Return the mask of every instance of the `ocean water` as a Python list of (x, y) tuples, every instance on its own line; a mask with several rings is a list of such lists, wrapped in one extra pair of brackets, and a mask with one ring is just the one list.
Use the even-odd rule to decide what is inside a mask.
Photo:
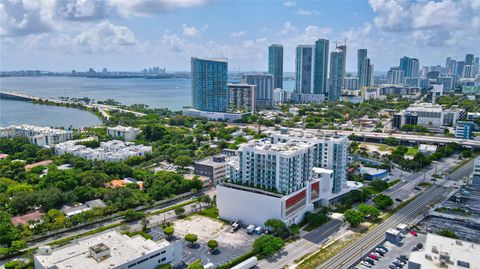
[[(73, 77), (56, 77), (44, 76), (42, 77), (6, 77), (0, 78), (0, 89), (5, 90), (25, 93), (36, 96), (53, 98), (66, 97), (73, 97), (78, 98), (87, 97), (99, 101), (111, 98), (127, 105), (136, 104), (145, 104), (153, 108), (167, 108), (171, 110), (181, 110), (183, 106), (191, 105), (191, 84), (190, 79), (146, 79), (142, 78), (122, 79), (108, 79)], [(88, 112), (76, 109), (39, 105), (23, 102), (8, 100), (0, 100), (0, 126), (26, 123), (44, 126), (82, 127), (97, 125), (101, 122), (96, 116)], [(284, 81), (284, 88), (291, 90), (294, 85), (294, 81)]]

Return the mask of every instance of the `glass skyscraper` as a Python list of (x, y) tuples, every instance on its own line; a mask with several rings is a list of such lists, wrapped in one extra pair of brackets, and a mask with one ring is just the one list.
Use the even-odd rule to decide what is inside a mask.
[(315, 42), (314, 63), (314, 79), (313, 94), (326, 94), (328, 90), (327, 91), (328, 79), (328, 64), (329, 44), (329, 40), (324, 39), (320, 39)]
[(336, 47), (336, 51), (331, 52), (330, 57), (330, 78), (329, 76), (330, 81), (328, 95), (328, 101), (336, 101), (340, 100), (341, 93), (345, 76), (346, 62), (346, 52), (347, 48), (346, 45), (341, 45)]
[(195, 58), (191, 57), (191, 70), (192, 92), (192, 104), (194, 108), (203, 111), (222, 112), (226, 112), (228, 108), (228, 90), (227, 86), (228, 74), (228, 65), (226, 59), (209, 59)]
[(313, 67), (312, 63), (313, 57), (313, 46), (309, 45), (299, 45), (296, 49), (296, 78), (295, 93), (304, 93), (308, 94), (312, 93), (313, 81)]
[(360, 89), (365, 86), (371, 86), (373, 83), (373, 65), (370, 60), (367, 56), (367, 49), (359, 49), (357, 55), (358, 62), (357, 63), (357, 72), (359, 84)]
[(411, 58), (404, 56), (404, 57), (400, 59), (400, 69), (404, 71), (405, 78), (406, 77), (419, 77), (419, 60), (415, 58)]
[(274, 89), (279, 88), (283, 88), (283, 46), (278, 44), (272, 44), (269, 48), (268, 53), (269, 51), (268, 58), (268, 73), (272, 75), (273, 77), (273, 87)]

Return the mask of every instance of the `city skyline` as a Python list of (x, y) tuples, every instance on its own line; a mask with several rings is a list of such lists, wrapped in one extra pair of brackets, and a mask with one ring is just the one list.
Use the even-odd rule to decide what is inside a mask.
[[(147, 66), (161, 66), (170, 71), (189, 71), (190, 56), (207, 57), (228, 57), (231, 71), (268, 71), (268, 46), (275, 43), (284, 45), (284, 72), (293, 72), (295, 68), (295, 47), (299, 45), (313, 45), (318, 38), (330, 39), (330, 50), (334, 50), (335, 42), (342, 42), (348, 37), (347, 72), (355, 72), (357, 68), (356, 49), (366, 48), (376, 70), (385, 72), (392, 66), (398, 65), (398, 60), (405, 55), (419, 59), (420, 66), (443, 65), (446, 57), (461, 59), (468, 53), (480, 54), (475, 47), (480, 41), (480, 18), (474, 14), (480, 10), (480, 1), (401, 2), (377, 0), (339, 3), (327, 2), (280, 1), (270, 2), (223, 2), (198, 0), (153, 2), (147, 1), (64, 1), (20, 2), (1, 1), (1, 70), (39, 69), (53, 71), (86, 70), (90, 67), (100, 70), (105, 67), (111, 70), (138, 71)], [(228, 18), (250, 13), (249, 19), (241, 22)], [(267, 21), (264, 14), (269, 14)]]

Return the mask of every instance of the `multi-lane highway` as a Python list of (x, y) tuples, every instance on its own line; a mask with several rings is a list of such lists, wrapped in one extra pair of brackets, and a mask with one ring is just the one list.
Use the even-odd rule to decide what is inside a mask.
[(410, 223), (416, 219), (430, 204), (441, 199), (450, 192), (450, 188), (446, 188), (453, 182), (462, 180), (464, 177), (469, 175), (472, 171), (474, 160), (473, 160), (456, 170), (444, 180), (437, 185), (433, 186), (420, 195), (406, 206), (398, 211), (386, 221), (380, 224), (371, 230), (359, 239), (344, 249), (339, 253), (318, 267), (324, 269), (329, 268), (341, 269), (348, 268), (357, 262), (371, 249), (376, 245), (381, 243), (385, 237), (385, 233), (388, 228), (394, 227), (401, 223)]

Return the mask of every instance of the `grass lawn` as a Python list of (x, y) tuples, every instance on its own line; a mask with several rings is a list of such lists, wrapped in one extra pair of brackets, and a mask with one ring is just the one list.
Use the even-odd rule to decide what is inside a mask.
[(398, 179), (396, 179), (388, 183), (389, 187), (391, 187), (400, 182), (402, 180)]
[(411, 156), (415, 156), (418, 152), (418, 149), (417, 148), (409, 147), (407, 153), (407, 155)]
[(362, 189), (367, 190), (371, 193), (374, 194), (378, 194), (381, 192), (371, 187), (365, 187)]

